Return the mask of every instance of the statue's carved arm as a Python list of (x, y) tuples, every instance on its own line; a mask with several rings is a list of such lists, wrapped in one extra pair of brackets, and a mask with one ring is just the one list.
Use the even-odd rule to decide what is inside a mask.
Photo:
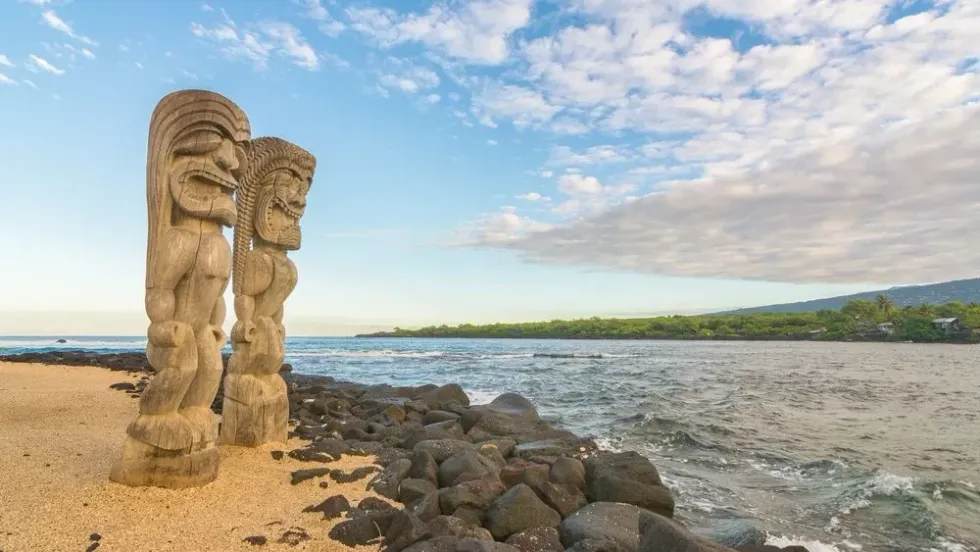
[(233, 341), (242, 342), (251, 341), (251, 337), (254, 332), (255, 298), (267, 290), (272, 283), (274, 270), (273, 261), (263, 252), (256, 250), (251, 250), (247, 255), (244, 273), (242, 277), (242, 292), (235, 296), (235, 311), (237, 320), (233, 327), (232, 334)]
[(155, 273), (154, 286), (145, 290), (145, 308), (151, 323), (148, 330), (148, 338), (159, 347), (175, 347), (178, 341), (177, 330), (178, 323), (174, 320), (177, 306), (175, 292), (177, 286), (193, 266), (197, 238), (185, 229), (172, 229), (166, 234), (164, 247), (153, 266), (147, 268)]

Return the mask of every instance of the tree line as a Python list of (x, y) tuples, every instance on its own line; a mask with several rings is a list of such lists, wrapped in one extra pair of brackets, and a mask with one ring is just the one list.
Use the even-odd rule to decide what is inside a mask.
[[(431, 326), (413, 330), (396, 328), (392, 331), (361, 335), (361, 337), (490, 338), (587, 339), (797, 340), (852, 341), (979, 342), (980, 316), (980, 303), (955, 302), (899, 307), (886, 295), (880, 293), (875, 300), (850, 300), (839, 310), (792, 313), (756, 313), (736, 315), (675, 315), (646, 318), (597, 318), (517, 323), (472, 324)], [(947, 328), (932, 321), (943, 318), (956, 318), (957, 322)]]

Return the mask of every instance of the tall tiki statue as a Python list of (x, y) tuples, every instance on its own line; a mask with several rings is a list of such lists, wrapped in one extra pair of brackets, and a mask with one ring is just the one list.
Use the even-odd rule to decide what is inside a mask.
[(146, 355), (156, 374), (141, 396), (139, 416), (128, 427), (122, 457), (112, 465), (110, 480), (133, 486), (151, 485), (174, 488), (204, 485), (216, 478), (218, 470), (217, 419), (210, 407), (222, 379), (221, 349), (226, 339), (221, 327), (225, 318), (224, 292), (228, 283), (233, 258), (222, 228), (236, 224), (237, 212), (234, 196), (246, 158), (245, 150), (251, 131), (245, 113), (227, 98), (209, 91), (185, 90), (168, 94), (157, 104), (150, 121), (147, 172), (148, 231), (145, 306), (150, 321)]
[(285, 330), (282, 323), (284, 303), (297, 284), (296, 266), (287, 256), (287, 251), (299, 249), (301, 241), (300, 222), (315, 169), (315, 156), (289, 142), (278, 138), (257, 138), (251, 142), (247, 169), (243, 175), (237, 198), (239, 221), (235, 228), (233, 286), (237, 319), (232, 331), (233, 351), (225, 378), (221, 431), (222, 444), (253, 446), (287, 440), (288, 403), (286, 386), (279, 373), (284, 357)]

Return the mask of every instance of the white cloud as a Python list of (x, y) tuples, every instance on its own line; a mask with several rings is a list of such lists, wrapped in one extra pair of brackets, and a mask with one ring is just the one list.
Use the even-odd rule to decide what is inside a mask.
[(134, 65), (139, 69), (144, 69), (144, 66), (139, 62), (135, 62)]
[(436, 94), (431, 94), (426, 97), (426, 101), (431, 104), (433, 104), (438, 103), (441, 99), (440, 95)]
[(5, 55), (1, 54), (0, 55), (0, 65), (8, 67), (14, 67), (14, 65)]
[(81, 53), (87, 58), (91, 59), (95, 59), (96, 57), (94, 53), (90, 50), (86, 48), (82, 48)]
[(497, 146), (498, 144), (498, 142), (496, 140), (490, 139), (485, 143), (490, 146)]
[(980, 253), (970, 241), (980, 194), (975, 178), (980, 171), (980, 104), (976, 103), (896, 126), (874, 135), (861, 135), (743, 175), (676, 183), (666, 190), (611, 209), (598, 216), (514, 242), (510, 245), (531, 260), (560, 264), (591, 265), (677, 276), (723, 277), (797, 282), (910, 283), (973, 277), (980, 268)]
[(8, 85), (12, 85), (16, 86), (18, 83), (14, 80), (8, 77), (1, 73), (0, 74), (0, 84)]
[(543, 195), (537, 192), (530, 192), (528, 193), (517, 196), (519, 200), (520, 199), (533, 202), (542, 200), (544, 197)]
[(512, 119), (515, 125), (523, 127), (536, 123), (546, 122), (562, 109), (551, 104), (538, 92), (531, 89), (515, 85), (494, 85), (483, 90), (474, 100), (475, 105), (483, 111), (492, 115)]
[(46, 60), (30, 53), (28, 63), (24, 66), (33, 72), (37, 72), (38, 69), (57, 75), (63, 75), (65, 71), (56, 67)]
[(321, 0), (301, 0), (306, 10), (306, 17), (318, 22), (318, 27), (320, 31), (329, 36), (333, 37), (337, 36), (346, 29), (346, 25), (332, 17), (328, 10), (322, 5)]
[(63, 33), (84, 43), (93, 46), (97, 46), (96, 42), (85, 36), (76, 34), (71, 25), (63, 20), (52, 10), (49, 9), (42, 12), (42, 21), (49, 27)]
[(250, 60), (257, 69), (266, 69), (271, 56), (275, 54), (289, 59), (293, 64), (310, 71), (319, 69), (319, 57), (296, 27), (288, 23), (276, 21), (261, 21), (247, 29), (241, 29), (229, 18), (223, 23), (210, 28), (195, 22), (191, 22), (191, 31), (194, 35), (214, 42), (220, 46), (222, 52), (228, 57)]
[(380, 84), (389, 89), (397, 89), (407, 93), (414, 94), (438, 87), (441, 81), (438, 75), (430, 69), (418, 66), (406, 61), (395, 58), (389, 58), (389, 62), (393, 67), (394, 72), (381, 75), (379, 79)]
[(451, 241), (451, 245), (460, 246), (479, 244), (490, 244), (501, 246), (525, 237), (552, 229), (552, 225), (526, 217), (518, 215), (515, 208), (511, 206), (501, 208), (499, 212), (483, 215), (475, 221), (462, 226), (454, 232), (454, 237)]
[(127, 52), (129, 51), (129, 47), (127, 45), (123, 44), (119, 44), (118, 49), (122, 52)]
[(539, 175), (543, 178), (549, 179), (553, 177), (554, 173), (553, 171), (549, 170), (544, 170), (539, 173)]
[(51, 4), (53, 0), (19, 0), (19, 1), (28, 3), (36, 6), (41, 7)]
[(592, 195), (599, 194), (603, 188), (598, 179), (591, 176), (586, 177), (579, 174), (572, 173), (559, 176), (558, 186), (561, 191), (570, 195)]
[(39, 90), (39, 89), (36, 84), (32, 81), (27, 79), (21, 81), (35, 90)]
[(425, 14), (402, 14), (390, 9), (366, 8), (348, 8), (347, 13), (354, 29), (371, 37), (382, 45), (388, 47), (407, 42), (419, 42), (427, 45), (450, 57), (484, 65), (497, 65), (507, 60), (511, 51), (509, 42), (513, 33), (530, 22), (532, 0), (473, 0), (463, 3), (436, 2)]
[(213, 12), (214, 8), (208, 4), (204, 2), (200, 7), (202, 11), (207, 12)]

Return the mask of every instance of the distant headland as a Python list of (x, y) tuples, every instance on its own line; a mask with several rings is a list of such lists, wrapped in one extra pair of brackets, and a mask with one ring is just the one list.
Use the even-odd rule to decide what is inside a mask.
[(878, 294), (873, 300), (857, 299), (848, 301), (838, 310), (825, 309), (814, 312), (756, 312), (744, 314), (673, 315), (648, 318), (597, 318), (516, 323), (499, 323), (482, 325), (432, 326), (412, 330), (395, 327), (392, 331), (357, 335), (366, 338), (490, 338), (688, 340), (802, 340), (825, 341), (878, 341), (936, 343), (978, 343), (980, 337), (980, 303), (953, 302), (899, 307), (886, 295)]

